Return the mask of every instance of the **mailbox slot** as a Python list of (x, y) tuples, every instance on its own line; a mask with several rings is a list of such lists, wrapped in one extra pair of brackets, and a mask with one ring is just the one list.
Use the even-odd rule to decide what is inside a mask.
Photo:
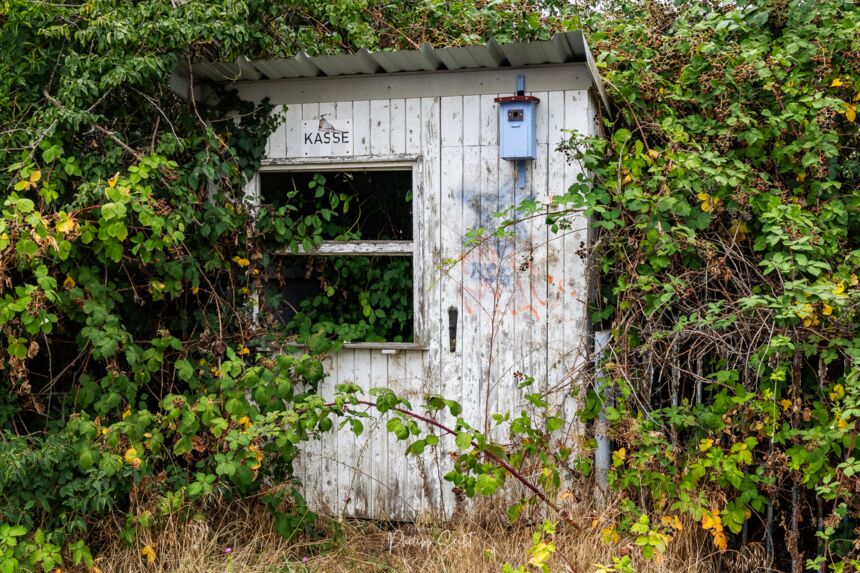
[(539, 99), (532, 96), (518, 95), (519, 96), (502, 97), (494, 99), (499, 105), (499, 131), (500, 158), (507, 160), (532, 160), (536, 158), (536, 109)]

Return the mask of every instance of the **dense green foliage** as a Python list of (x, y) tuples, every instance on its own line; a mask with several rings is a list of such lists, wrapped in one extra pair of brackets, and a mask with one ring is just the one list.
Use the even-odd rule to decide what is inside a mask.
[[(857, 321), (860, 212), (857, 106), (860, 102), (860, 15), (851, 1), (761, 0), (731, 3), (654, 3), (635, 0), (601, 3), (601, 13), (580, 21), (566, 2), (353, 2), (93, 1), (78, 5), (11, 0), (0, 5), (0, 181), (3, 189), (0, 246), (0, 571), (43, 570), (93, 559), (83, 542), (91, 525), (106, 512), (126, 513), (124, 539), (180, 508), (257, 491), (289, 476), (296, 444), (334, 426), (330, 413), (346, 414), (359, 404), (355, 387), (342, 387), (340, 399), (326, 405), (314, 391), (324, 372), (318, 355), (257, 353), (271, 333), (256, 329), (249, 295), (265, 277), (272, 241), (288, 248), (320, 240), (325, 217), (301, 228), (297, 218), (281, 229), (259, 228), (241, 200), (242, 179), (253, 171), (276, 119), (225, 94), (218, 110), (193, 105), (169, 91), (170, 73), (183, 61), (390, 48), (547, 38), (553, 30), (586, 27), (613, 106), (605, 140), (571, 139), (570, 155), (592, 173), (554, 206), (587, 208), (598, 230), (594, 258), (604, 277), (595, 315), (614, 331), (612, 353), (603, 365), (608, 391), (588, 394), (582, 418), (590, 422), (602, 400), (617, 400), (608, 410), (616, 444), (612, 484), (627, 497), (625, 527), (637, 536), (646, 555), (665, 550), (677, 514), (692, 515), (722, 548), (745, 537), (788, 548), (794, 567), (828, 561), (836, 570), (858, 568), (854, 537), (860, 503), (854, 438), (860, 419), (860, 333)], [(504, 449), (460, 417), (460, 406), (438, 395), (428, 399), (427, 412), (447, 411), (458, 421), (445, 428), (460, 452), (449, 480), (467, 495), (492, 494), (529, 459), (538, 459), (544, 472), (531, 486), (536, 496), (554, 507), (561, 468), (572, 452), (551, 444), (560, 421), (537, 393), (526, 395), (539, 416), (499, 414), (495, 421), (513, 434)], [(391, 392), (379, 391), (373, 405), (392, 416), (387, 428), (417, 453), (440, 443), (436, 435), (422, 435), (416, 420), (433, 423)], [(282, 534), (313, 527), (301, 499), (288, 485), (265, 496)], [(534, 560), (544, 568), (555, 550), (550, 526), (536, 536)], [(349, 320), (389, 319), (384, 301), (367, 299)], [(306, 336), (328, 321), (324, 317), (301, 325)], [(348, 424), (357, 434), (363, 427), (357, 415)], [(322, 348), (336, 328), (324, 326)], [(532, 380), (524, 375), (518, 382), (529, 393)]]
[(571, 156), (592, 173), (556, 202), (584, 207), (599, 229), (595, 257), (603, 276), (595, 317), (611, 327), (614, 343), (603, 367), (609, 388), (602, 398), (618, 400), (608, 411), (618, 449), (614, 456), (613, 486), (629, 494), (629, 506), (666, 515), (679, 512), (691, 515), (711, 534), (717, 548), (725, 549), (729, 532), (764, 541), (771, 557), (775, 546), (786, 548), (793, 569), (829, 563), (838, 570), (858, 567), (855, 529), (860, 505), (856, 435), (860, 418), (860, 284), (860, 131), (856, 117), (860, 86), (860, 11), (852, 1), (754, 1), (723, 4), (691, 2), (672, 6), (621, 2), (602, 15), (591, 44), (617, 109), (606, 140), (570, 140)]
[[(82, 542), (92, 524), (108, 511), (128, 514), (123, 537), (132, 542), (135, 531), (182, 507), (253, 492), (289, 477), (296, 444), (333, 426), (327, 407), (314, 391), (324, 373), (318, 356), (257, 354), (255, 342), (265, 338), (252, 321), (250, 296), (265, 269), (264, 246), (273, 236), (256, 233), (240, 190), (262, 155), (265, 139), (279, 118), (223, 95), (217, 110), (186, 102), (169, 90), (171, 72), (182, 62), (353, 50), (412, 47), (425, 41), (465, 45), (495, 35), (502, 41), (544, 37), (567, 18), (559, 3), (539, 13), (540, 4), (336, 1), (171, 1), (48, 3), (12, 0), (0, 4), (0, 183), (3, 190), (0, 249), (0, 571), (49, 570), (60, 565), (91, 565), (91, 555)], [(311, 526), (301, 499), (288, 486), (265, 497), (283, 534)], [(367, 307), (378, 320), (385, 305), (377, 291)], [(315, 238), (306, 228), (297, 241)]]

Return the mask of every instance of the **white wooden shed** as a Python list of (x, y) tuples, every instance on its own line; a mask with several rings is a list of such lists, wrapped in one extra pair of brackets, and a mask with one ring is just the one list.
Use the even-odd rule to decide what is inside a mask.
[[(589, 241), (588, 220), (578, 217), (570, 229), (553, 234), (539, 218), (516, 225), (513, 236), (469, 247), (465, 238), (470, 228), (494, 228), (500, 221), (493, 215), (528, 198), (543, 200), (565, 192), (580, 170), (556, 149), (568, 130), (597, 134), (599, 109), (605, 100), (598, 75), (582, 33), (568, 31), (547, 41), (502, 45), (493, 41), (483, 46), (342, 55), (221, 64), (194, 64), (194, 81), (231, 82), (244, 100), (268, 99), (286, 113), (286, 121), (271, 135), (259, 175), (247, 186), (250, 200), (258, 200), (261, 175), (278, 171), (407, 170), (412, 173), (412, 238), (388, 245), (364, 245), (368, 249), (413, 258), (414, 342), (405, 343), (352, 343), (330, 358), (325, 393), (331, 393), (338, 382), (354, 382), (367, 389), (387, 385), (419, 406), (428, 392), (460, 401), (466, 421), (482, 429), (488, 414), (524, 408), (514, 372), (530, 373), (543, 390), (555, 391), (556, 405), (566, 413), (569, 432), (575, 432), (575, 398), (570, 396), (572, 373), (584, 363), (590, 347), (586, 307), (589, 287), (582, 253)], [(449, 516), (457, 503), (444, 477), (454, 445), (443, 440), (441, 447), (418, 458), (404, 456), (405, 444), (387, 436), (384, 419), (357, 438), (345, 429), (304, 447), (299, 471), (311, 507), (331, 514), (410, 520), (426, 515)], [(495, 98), (513, 95), (520, 75), (525, 77), (525, 94), (536, 97), (536, 159), (526, 162), (525, 188), (518, 187), (516, 162), (500, 159), (499, 140), (500, 114)], [(319, 133), (341, 134), (324, 142)], [(323, 245), (334, 253), (344, 245)]]

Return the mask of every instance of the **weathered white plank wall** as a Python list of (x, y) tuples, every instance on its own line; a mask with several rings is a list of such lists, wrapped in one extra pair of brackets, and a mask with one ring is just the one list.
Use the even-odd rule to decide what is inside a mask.
[[(511, 238), (493, 239), (473, 248), (465, 245), (465, 233), (479, 226), (492, 231), (500, 222), (494, 215), (528, 197), (540, 201), (564, 192), (579, 173), (556, 149), (568, 128), (592, 134), (595, 112), (593, 100), (585, 90), (534, 93), (541, 101), (537, 109), (538, 159), (527, 164), (527, 187), (518, 189), (513, 163), (498, 158), (498, 111), (493, 94), (358, 101), (306, 103), (286, 107), (286, 120), (269, 139), (267, 153), (271, 163), (288, 163), (301, 157), (301, 121), (326, 117), (352, 120), (351, 161), (387, 159), (409, 153), (417, 157), (414, 178), (415, 239), (413, 263), (420, 291), (416, 295), (416, 331), (423, 348), (384, 353), (380, 349), (349, 348), (330, 358), (324, 395), (330, 396), (336, 383), (352, 381), (367, 389), (388, 385), (420, 408), (426, 393), (438, 393), (462, 402), (464, 418), (479, 429), (491, 426), (490, 414), (510, 410), (515, 414), (525, 407), (514, 375), (517, 371), (534, 376), (539, 389), (553, 389), (570, 382), (570, 374), (579, 364), (587, 333), (586, 314), (587, 279), (584, 265), (577, 253), (588, 239), (586, 219), (577, 218), (569, 231), (551, 234), (540, 216), (515, 225)], [(413, 519), (422, 515), (450, 516), (457, 503), (442, 477), (450, 466), (451, 443), (418, 459), (402, 455), (406, 444), (387, 438), (384, 419), (367, 425), (364, 435), (356, 439), (346, 428), (305, 447), (298, 465), (310, 504), (329, 513), (379, 518)], [(449, 307), (458, 311), (456, 348), (452, 351), (449, 333)], [(560, 391), (558, 403), (574, 421), (575, 404)]]

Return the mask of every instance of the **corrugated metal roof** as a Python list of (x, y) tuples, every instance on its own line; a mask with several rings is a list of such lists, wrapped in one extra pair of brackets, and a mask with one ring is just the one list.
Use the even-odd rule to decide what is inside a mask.
[(192, 65), (192, 70), (197, 79), (204, 79), (218, 83), (275, 79), (306, 78), (388, 73), (516, 67), (573, 62), (587, 63), (605, 106), (606, 100), (604, 90), (584, 37), (581, 31), (557, 33), (551, 40), (515, 43), (501, 45), (493, 39), (482, 46), (435, 48), (425, 45), (418, 50), (410, 50), (373, 53), (363, 49), (355, 53), (312, 57), (302, 52), (291, 58), (254, 61), (243, 58), (233, 63), (197, 63)]

